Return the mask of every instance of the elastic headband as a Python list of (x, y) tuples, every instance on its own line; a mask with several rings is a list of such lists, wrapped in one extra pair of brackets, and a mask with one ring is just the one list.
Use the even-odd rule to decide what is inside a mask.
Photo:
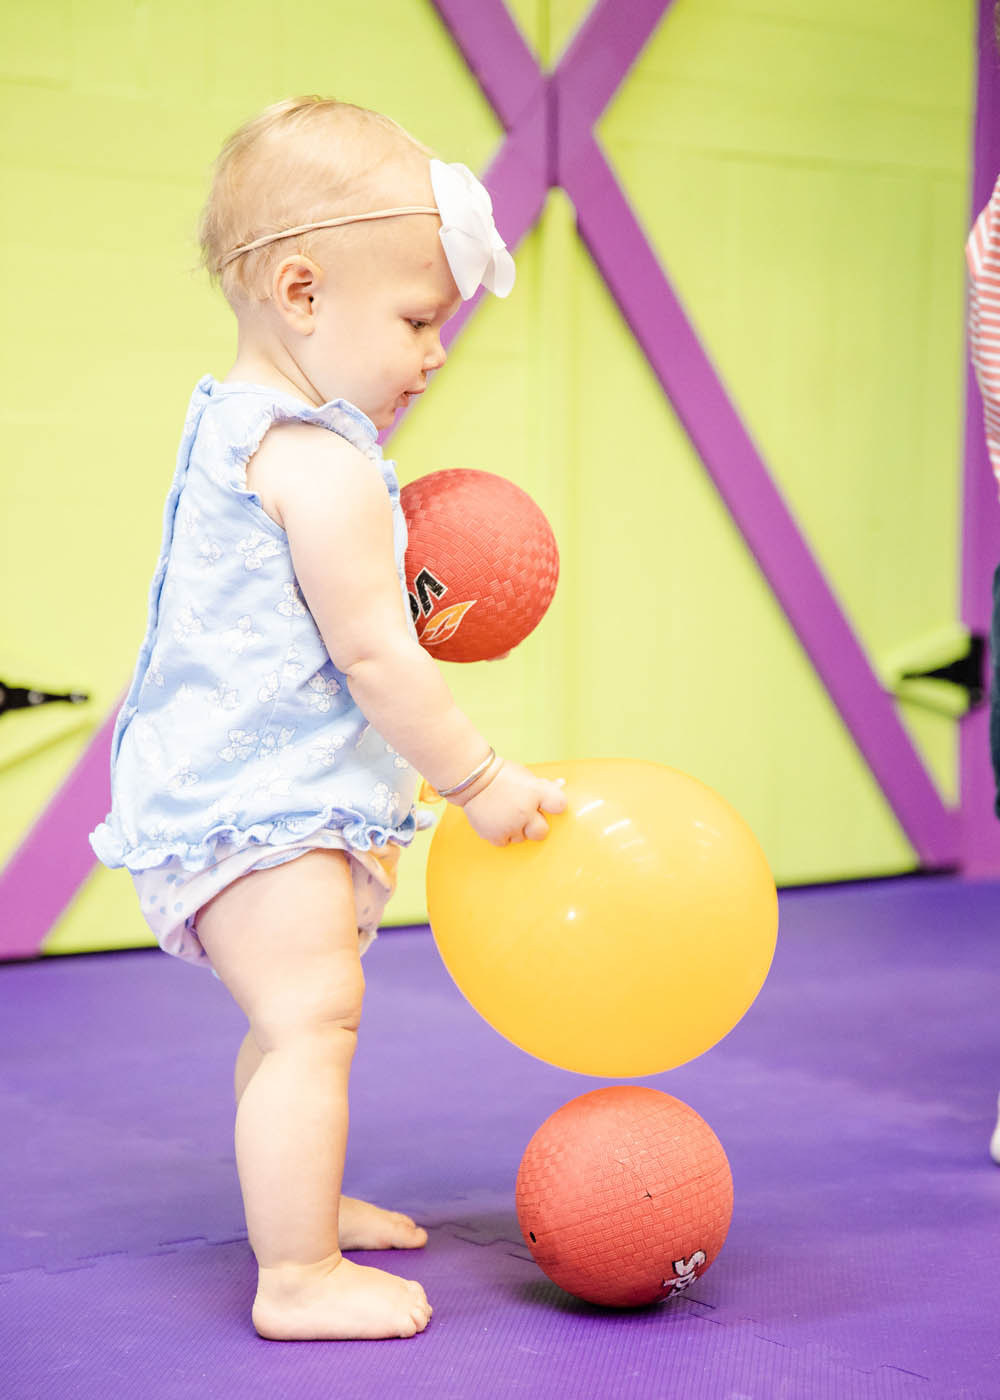
[(344, 216), (305, 224), (260, 237), (227, 253), (220, 261), (220, 268), (225, 266), (239, 256), (280, 240), (313, 231), (354, 223), (411, 214), (426, 214), (439, 215), (437, 206), (402, 206), (355, 215)]
[(441, 216), (439, 236), (462, 300), (470, 299), (481, 284), (498, 296), (506, 297), (514, 285), (515, 264), (493, 222), (492, 204), (487, 190), (467, 167), (458, 163), (446, 164), (436, 159), (430, 159), (430, 173), (436, 206), (401, 206), (313, 222), (265, 235), (229, 251), (220, 261), (220, 270), (238, 257), (277, 241), (310, 232), (354, 223), (415, 214), (428, 214)]

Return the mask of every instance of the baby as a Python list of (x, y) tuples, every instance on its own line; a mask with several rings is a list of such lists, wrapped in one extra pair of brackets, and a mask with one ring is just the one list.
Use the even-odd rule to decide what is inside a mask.
[(390, 119), (348, 104), (310, 97), (273, 105), (232, 136), (219, 156), (201, 230), (204, 257), (238, 319), (237, 359), (224, 381), (203, 377), (192, 396), (166, 509), (162, 550), (151, 588), (148, 627), (112, 745), (112, 811), (90, 838), (102, 862), (131, 871), (145, 917), (165, 950), (213, 969), (250, 1023), (236, 1060), (236, 1158), (258, 1279), (252, 1317), (260, 1336), (277, 1339), (409, 1337), (425, 1328), (432, 1311), (420, 1284), (345, 1260), (342, 1249), (419, 1248), (428, 1237), (410, 1218), (340, 1195), (348, 1126), (348, 1083), (365, 990), (361, 958), (393, 889), (398, 851), (412, 840), (418, 773), (464, 810), (476, 833), (496, 845), (545, 838), (548, 814), (566, 807), (560, 787), (499, 756), (455, 703), (435, 663), (416, 641), (402, 572), (406, 537), (394, 467), (382, 458), (376, 436), (444, 363), (442, 326), (481, 283), (502, 297), (513, 286), (514, 266), (493, 224), (489, 195), (465, 167), (442, 164)]

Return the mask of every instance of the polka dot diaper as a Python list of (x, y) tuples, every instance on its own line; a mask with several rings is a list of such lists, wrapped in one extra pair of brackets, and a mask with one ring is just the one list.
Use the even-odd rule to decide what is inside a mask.
[(217, 849), (221, 857), (214, 865), (198, 872), (185, 870), (176, 856), (150, 870), (131, 873), (143, 914), (163, 951), (187, 961), (210, 968), (211, 964), (196, 932), (197, 912), (215, 896), (242, 876), (279, 865), (317, 849), (344, 849), (351, 858), (360, 949), (363, 954), (375, 939), (387, 901), (395, 888), (399, 846), (390, 843), (383, 851), (353, 851), (335, 832), (319, 833), (301, 844), (278, 847), (255, 844), (228, 851), (221, 844)]

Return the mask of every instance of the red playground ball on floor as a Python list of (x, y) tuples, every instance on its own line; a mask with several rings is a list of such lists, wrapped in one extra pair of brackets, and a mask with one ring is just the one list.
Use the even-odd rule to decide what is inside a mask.
[(615, 1086), (590, 1092), (567, 1103), (544, 1122), (529, 1142), (517, 1176), (516, 1200), (519, 1225), (536, 1263), (551, 1280), (571, 1294), (605, 1307), (630, 1308), (664, 1300), (683, 1292), (705, 1272), (721, 1250), (730, 1225), (733, 1203), (733, 1181), (725, 1152), (711, 1128), (691, 1107), (664, 1093), (644, 1086)]
[(488, 472), (469, 469), (451, 469), (431, 473), (405, 486), (399, 497), (409, 532), (405, 568), (411, 609), (420, 642), (436, 658), (460, 663), (498, 658), (519, 644), (536, 626), (552, 601), (558, 577), (559, 559), (555, 538), (545, 515), (527, 493), (507, 479)]

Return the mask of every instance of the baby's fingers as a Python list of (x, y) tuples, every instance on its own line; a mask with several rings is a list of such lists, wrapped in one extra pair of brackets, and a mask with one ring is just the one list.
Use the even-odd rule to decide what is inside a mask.
[(523, 829), (524, 839), (532, 841), (543, 841), (549, 833), (549, 825), (539, 811), (534, 813), (528, 820)]
[(554, 814), (563, 813), (567, 808), (567, 798), (562, 784), (565, 780), (557, 780), (556, 782), (546, 783), (545, 791), (539, 803), (539, 810)]

